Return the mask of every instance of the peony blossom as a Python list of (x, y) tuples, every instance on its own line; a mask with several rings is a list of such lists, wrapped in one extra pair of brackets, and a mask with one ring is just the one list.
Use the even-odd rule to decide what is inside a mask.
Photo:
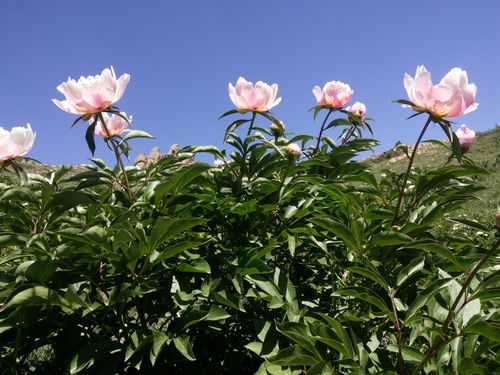
[(30, 124), (27, 124), (26, 127), (19, 126), (11, 129), (11, 131), (6, 130), (0, 126), (0, 162), (2, 162), (26, 155), (33, 146), (37, 134), (32, 131)]
[(95, 135), (105, 138), (108, 138), (122, 134), (128, 127), (131, 121), (131, 117), (127, 117), (126, 113), (121, 112), (122, 115), (130, 120), (128, 122), (122, 117), (113, 113), (110, 117), (107, 113), (102, 113), (106, 126), (105, 130), (100, 119), (97, 122), (95, 129)]
[(331, 81), (326, 83), (322, 89), (319, 85), (314, 86), (312, 91), (317, 101), (318, 105), (328, 107), (335, 109), (343, 108), (350, 100), (354, 92), (348, 84), (338, 81)]
[(474, 130), (470, 129), (464, 124), (462, 124), (458, 130), (455, 133), (464, 152), (468, 150), (473, 143), (475, 142), (476, 138), (476, 134)]
[(355, 102), (352, 106), (347, 107), (346, 110), (347, 111), (357, 116), (363, 120), (365, 119), (366, 113), (366, 105), (363, 103), (359, 102)]
[(434, 116), (440, 118), (454, 118), (473, 111), (477, 109), (478, 104), (475, 100), (477, 89), (475, 84), (469, 83), (468, 79), (467, 72), (459, 68), (454, 68), (449, 71), (437, 85), (433, 85), (430, 72), (423, 66), (418, 66), (414, 78), (405, 73), (404, 82), (404, 86), (407, 92), (409, 99), (414, 105), (415, 110), (421, 112), (427, 111)]
[(277, 98), (278, 86), (276, 83), (269, 85), (259, 80), (255, 85), (241, 76), (234, 87), (230, 82), (228, 85), (228, 90), (229, 96), (238, 111), (243, 112), (267, 112), (281, 102), (281, 97)]
[(296, 158), (300, 157), (302, 153), (302, 150), (298, 144), (295, 143), (291, 143), (284, 147), (284, 149), (286, 154), (291, 157)]
[(61, 100), (53, 99), (52, 101), (62, 110), (66, 112), (81, 116), (91, 115), (105, 110), (110, 107), (122, 97), (129, 82), (130, 78), (130, 74), (123, 74), (117, 80), (113, 67), (103, 69), (101, 75), (82, 77), (77, 81), (70, 78), (58, 86), (57, 90), (65, 96), (65, 100)]

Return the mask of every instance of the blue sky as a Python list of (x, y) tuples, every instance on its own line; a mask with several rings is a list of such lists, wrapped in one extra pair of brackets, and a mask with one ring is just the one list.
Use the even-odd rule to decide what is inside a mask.
[[(470, 80), (478, 85), (479, 110), (458, 120), (480, 131), (494, 127), (500, 117), (500, 3), (486, 2), (421, 0), (417, 2), (395, 1), (298, 1), (286, 0), (112, 1), (93, 0), (79, 1), (55, 0), (50, 1), (2, 0), (0, 31), (2, 58), (0, 73), (0, 125), (6, 127), (29, 122), (36, 131), (38, 139), (30, 155), (46, 163), (84, 163), (91, 157), (84, 141), (84, 126), (69, 129), (74, 117), (61, 111), (51, 103), (51, 98), (60, 98), (55, 86), (68, 78), (97, 73), (111, 64), (119, 74), (129, 72), (132, 78), (124, 97), (119, 103), (120, 108), (134, 115), (134, 127), (148, 131), (157, 137), (152, 141), (141, 140), (134, 143), (133, 159), (137, 153), (158, 145), (164, 152), (172, 144), (213, 144), (220, 146), (227, 121), (217, 119), (219, 114), (233, 107), (227, 96), (227, 84), (242, 75), (252, 81), (277, 82), (283, 101), (273, 112), (286, 123), (288, 129), (298, 133), (317, 133), (319, 126), (307, 111), (314, 103), (311, 87), (332, 80), (348, 82), (355, 91), (353, 99), (365, 102), (375, 122), (373, 128), (384, 150), (399, 140), (409, 144), (415, 140), (423, 119), (404, 120), (411, 113), (390, 101), (406, 97), (402, 83), (404, 71), (413, 74), (418, 64), (425, 64), (437, 82), (451, 67), (460, 66), (468, 71)], [(96, 156), (112, 160), (104, 146), (99, 142)], [(431, 134), (442, 136), (435, 128)]]

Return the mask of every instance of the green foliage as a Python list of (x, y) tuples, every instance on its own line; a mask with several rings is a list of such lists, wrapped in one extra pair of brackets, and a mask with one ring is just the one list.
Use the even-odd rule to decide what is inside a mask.
[[(252, 117), (253, 133), (242, 139), (235, 131), (251, 120), (232, 121), (224, 136), (231, 149), (223, 152), (211, 147), (188, 147), (144, 168), (109, 168), (99, 159), (78, 174), (66, 168), (22, 179), (10, 175), (0, 186), (0, 365), (2, 373), (75, 374), (389, 374), (496, 374), (500, 365), (500, 284), (498, 244), (491, 218), (482, 223), (456, 218), (463, 225), (487, 234), (475, 237), (439, 229), (445, 220), (452, 220), (458, 207), (469, 204), (478, 190), (477, 177), (485, 173), (468, 158), (428, 170), (416, 169), (408, 179), (413, 188), (401, 187), (402, 173), (388, 172), (383, 176), (356, 161), (356, 156), (375, 145), (373, 140), (362, 139), (359, 132), (338, 146), (325, 136), (317, 149), (314, 137), (281, 135), (259, 127)], [(215, 167), (194, 161), (197, 152), (223, 157), (230, 151), (224, 165)], [(304, 156), (297, 160), (287, 156), (282, 148), (293, 142), (301, 142)], [(397, 225), (393, 225), (397, 196), (406, 188)], [(332, 120), (323, 130), (348, 124), (341, 118)], [(256, 119), (279, 121), (266, 112)], [(126, 172), (129, 191), (121, 182)], [(453, 150), (443, 150), (447, 158)], [(238, 114), (232, 110), (223, 116)]]

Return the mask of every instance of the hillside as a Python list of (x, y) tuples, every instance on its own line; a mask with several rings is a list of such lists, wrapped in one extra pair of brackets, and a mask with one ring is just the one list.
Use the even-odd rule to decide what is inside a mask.
[[(478, 166), (482, 167), (489, 171), (489, 175), (481, 177), (481, 182), (485, 189), (477, 194), (478, 200), (473, 202), (468, 202), (464, 208), (464, 213), (468, 218), (487, 221), (491, 221), (500, 205), (500, 126), (496, 128), (479, 134), (476, 142), (467, 154), (468, 157), (476, 162)], [(381, 174), (386, 169), (397, 172), (403, 172), (407, 167), (408, 163), (408, 159), (404, 152), (396, 150), (391, 150), (366, 160), (367, 164), (373, 169)], [(448, 155), (442, 146), (430, 143), (423, 143), (419, 149), (415, 163), (416, 167), (429, 169), (441, 166), (447, 161)]]

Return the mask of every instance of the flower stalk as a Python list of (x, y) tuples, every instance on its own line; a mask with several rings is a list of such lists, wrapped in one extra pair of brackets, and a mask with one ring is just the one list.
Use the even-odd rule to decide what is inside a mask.
[(326, 124), (329, 117), (333, 112), (335, 110), (331, 109), (330, 108), (327, 114), (328, 115), (326, 115), (319, 132), (317, 143), (315, 148), (314, 153), (315, 155), (319, 150), (320, 144), (323, 133), (325, 129)]
[(122, 158), (120, 152), (119, 147), (115, 140), (112, 137), (109, 131), (105, 122), (104, 117), (100, 111), (97, 115), (101, 123), (103, 128), (106, 135), (105, 141), (108, 146), (114, 153), (119, 167), (122, 173), (123, 177), (123, 181), (120, 180), (120, 183), (126, 192), (130, 200), (132, 200), (132, 195), (128, 178)]
[(403, 198), (406, 186), (414, 161), (418, 148), (427, 129), (432, 121), (432, 117), (430, 114), (415, 144), (412, 152), (407, 170), (405, 174), (401, 188), (399, 194), (395, 212), (393, 222), (392, 224), (395, 225), (399, 217), (399, 212), (401, 208)]

